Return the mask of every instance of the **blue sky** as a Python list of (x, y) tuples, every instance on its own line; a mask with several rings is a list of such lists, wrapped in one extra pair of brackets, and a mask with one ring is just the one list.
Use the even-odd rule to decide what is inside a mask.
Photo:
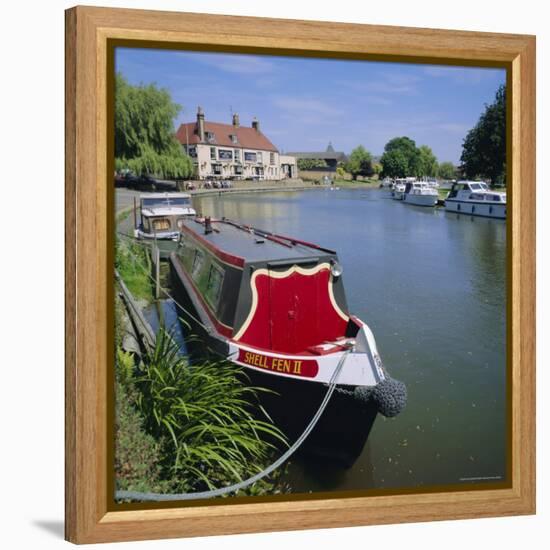
[(497, 69), (318, 59), (292, 58), (267, 56), (118, 48), (115, 57), (116, 70), (122, 72), (132, 84), (153, 83), (169, 90), (174, 100), (184, 107), (174, 125), (195, 119), (197, 106), (202, 105), (207, 120), (230, 123), (232, 110), (239, 113), (241, 125), (250, 125), (253, 115), (259, 119), (262, 130), (281, 151), (311, 151), (324, 150), (330, 140), (336, 150), (348, 153), (360, 143), (375, 155), (382, 154), (386, 141), (397, 136), (409, 136), (419, 145), (425, 144), (431, 147), (439, 160), (458, 163), (463, 139), (484, 109), (484, 104), (492, 102), (498, 86), (506, 81), (505, 69)]

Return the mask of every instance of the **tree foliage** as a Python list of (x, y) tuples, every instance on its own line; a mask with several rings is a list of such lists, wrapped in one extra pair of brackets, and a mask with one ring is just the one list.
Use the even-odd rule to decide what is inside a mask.
[(181, 106), (173, 102), (168, 91), (152, 84), (135, 86), (131, 85), (119, 72), (115, 81), (115, 166), (116, 170), (129, 169), (138, 175), (147, 174), (170, 178), (187, 178), (193, 173), (193, 164), (190, 158), (183, 153), (181, 146), (175, 138), (173, 122), (181, 110)]
[(418, 176), (423, 176), (436, 177), (438, 170), (438, 161), (431, 148), (426, 145), (421, 145), (418, 150), (419, 152), (419, 171)]
[(321, 159), (309, 159), (306, 158), (302, 159), (297, 159), (297, 165), (299, 170), (311, 170), (322, 169), (327, 167), (325, 160)]
[(456, 178), (456, 168), (452, 162), (445, 161), (439, 164), (438, 169), (438, 174), (437, 172), (438, 177), (444, 180), (451, 180)]
[(493, 104), (485, 105), (485, 110), (480, 117), (476, 125), (469, 131), (464, 140), (461, 158), (462, 165), (461, 169), (466, 177), (471, 179), (478, 178), (489, 179), (493, 184), (505, 180), (506, 154), (506, 90), (504, 84), (497, 90)]
[(361, 145), (358, 145), (351, 153), (345, 165), (345, 169), (349, 174), (350, 172), (355, 179), (358, 175), (370, 177), (375, 173), (373, 165), (372, 154)]
[(398, 177), (417, 176), (421, 175), (420, 156), (420, 152), (413, 140), (405, 136), (391, 139), (386, 145), (384, 149), (384, 153), (381, 158), (381, 163), (383, 167), (382, 177), (389, 177), (393, 178)]

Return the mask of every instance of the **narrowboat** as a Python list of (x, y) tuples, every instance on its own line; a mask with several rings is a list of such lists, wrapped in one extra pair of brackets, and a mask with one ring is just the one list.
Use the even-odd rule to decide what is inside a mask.
[(190, 328), (190, 332), (218, 354), (243, 367), (252, 384), (274, 391), (261, 393), (262, 404), (274, 421), (287, 435), (291, 443), (301, 434), (316, 412), (327, 391), (329, 382), (340, 361), (342, 365), (331, 400), (315, 428), (305, 442), (304, 452), (351, 465), (363, 448), (378, 412), (393, 417), (405, 406), (406, 390), (404, 384), (390, 377), (381, 360), (373, 334), (367, 324), (349, 312), (343, 284), (342, 267), (335, 252), (315, 244), (261, 230), (226, 219), (197, 218), (182, 219), (176, 251), (170, 255), (172, 287), (182, 317)]
[(479, 216), (500, 219), (506, 219), (506, 194), (494, 191), (490, 191), (486, 183), (478, 181), (459, 181), (454, 183), (445, 201), (445, 211), (474, 216)]

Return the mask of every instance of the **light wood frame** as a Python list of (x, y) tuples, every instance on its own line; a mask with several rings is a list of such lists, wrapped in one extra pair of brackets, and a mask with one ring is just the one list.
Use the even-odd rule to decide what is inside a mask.
[[(76, 543), (85, 543), (419, 521), (527, 514), (535, 513), (535, 40), (533, 36), (333, 23), (85, 7), (77, 7), (66, 11), (66, 539)], [(107, 319), (112, 290), (112, 252), (109, 247), (112, 224), (112, 181), (108, 174), (107, 89), (108, 41), (114, 39), (162, 42), (173, 47), (308, 56), (388, 60), (506, 67), (508, 74), (508, 175), (510, 200), (507, 232), (509, 241), (508, 332), (510, 427), (511, 485), (505, 489), (465, 490), (283, 502), (229, 504), (149, 510), (110, 511), (108, 493), (107, 401), (112, 397), (107, 370), (113, 348)]]

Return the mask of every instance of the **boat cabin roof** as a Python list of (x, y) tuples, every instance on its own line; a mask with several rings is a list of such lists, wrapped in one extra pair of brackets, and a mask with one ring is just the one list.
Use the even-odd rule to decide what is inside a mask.
[(211, 220), (212, 232), (205, 235), (205, 225), (204, 218), (182, 220), (180, 227), (183, 233), (187, 231), (196, 235), (200, 240), (204, 240), (221, 252), (242, 258), (246, 262), (274, 261), (278, 260), (316, 258), (320, 256), (335, 255), (334, 251), (319, 246), (314, 244), (275, 234), (228, 220)]
[(192, 196), (188, 193), (172, 192), (160, 192), (158, 193), (152, 193), (140, 194), (140, 200), (145, 199), (161, 199), (182, 198), (189, 198)]

